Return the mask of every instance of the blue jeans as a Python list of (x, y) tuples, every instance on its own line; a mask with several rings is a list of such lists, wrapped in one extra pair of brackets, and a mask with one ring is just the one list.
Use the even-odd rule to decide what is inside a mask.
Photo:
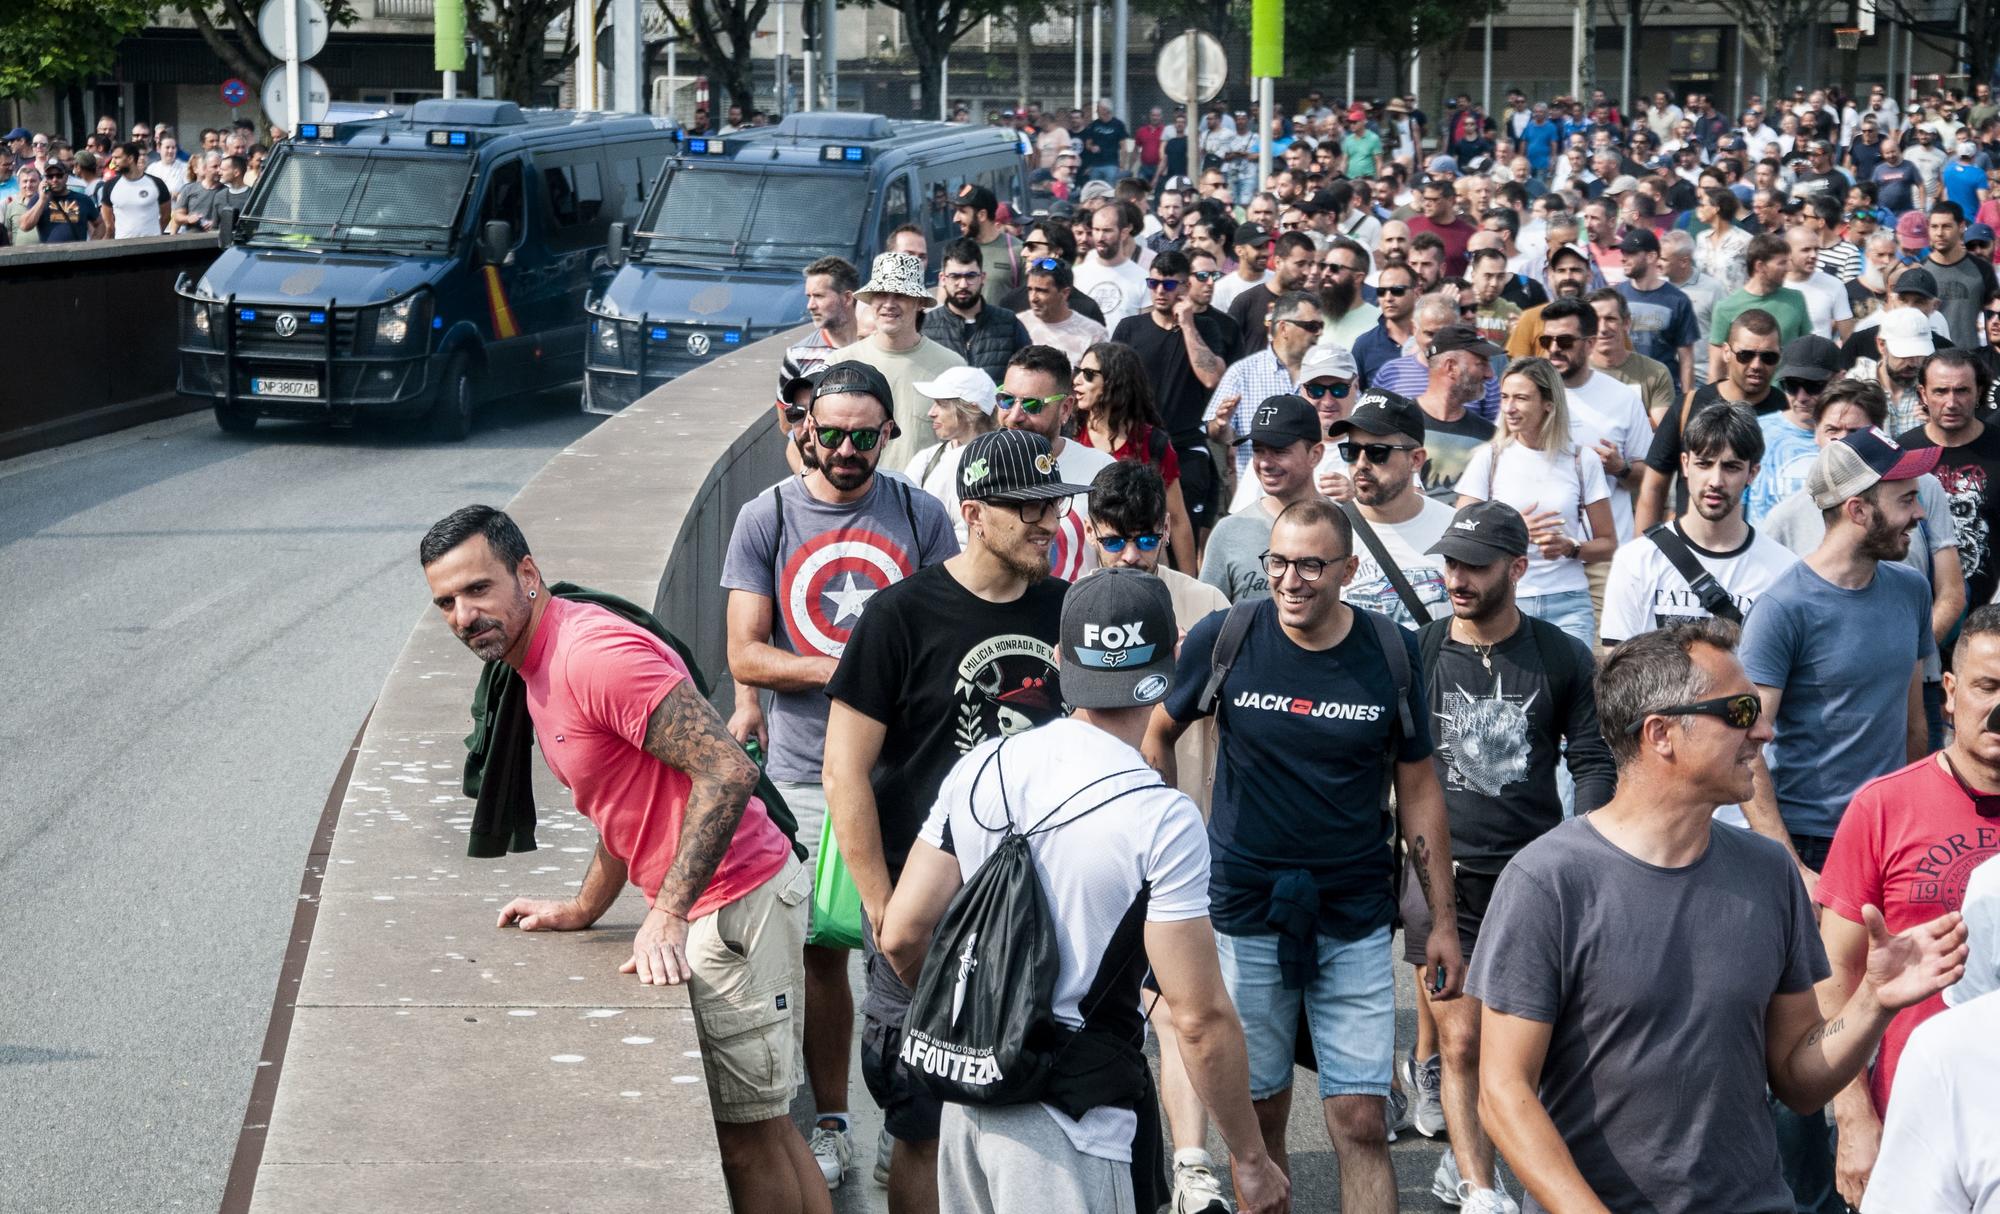
[(1523, 596), (1516, 599), (1519, 611), (1554, 624), (1594, 651), (1597, 642), (1595, 614), (1588, 589), (1547, 594)]
[(1767, 1095), (1775, 1130), (1782, 1173), (1793, 1198), (1797, 1214), (1846, 1214), (1847, 1205), (1837, 1192), (1835, 1181), (1833, 1128), (1824, 1110), (1808, 1115), (1797, 1114), (1772, 1095)]
[(1241, 1019), (1248, 1049), (1251, 1099), (1264, 1100), (1292, 1087), (1295, 1044), (1301, 1007), (1309, 1021), (1319, 1072), (1320, 1098), (1344, 1095), (1389, 1095), (1395, 1032), (1394, 976), (1390, 929), (1385, 927), (1355, 942), (1318, 937), (1319, 973), (1306, 990), (1285, 990), (1280, 977), (1276, 934), (1237, 936), (1218, 933), (1217, 942), (1224, 983)]
[(1118, 166), (1114, 164), (1092, 166), (1085, 170), (1084, 178), (1085, 182), (1094, 181), (1102, 181), (1108, 184), (1116, 184), (1120, 177)]

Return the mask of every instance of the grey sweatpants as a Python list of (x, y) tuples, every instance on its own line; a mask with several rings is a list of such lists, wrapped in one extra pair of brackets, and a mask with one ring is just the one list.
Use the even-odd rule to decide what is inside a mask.
[(1014, 1214), (1027, 1210), (1087, 1211), (1091, 1214), (1136, 1214), (1130, 1164), (1079, 1153), (1058, 1124), (1040, 1104), (985, 1108), (946, 1103), (943, 1108), (938, 1161), (938, 1185), (941, 1214)]

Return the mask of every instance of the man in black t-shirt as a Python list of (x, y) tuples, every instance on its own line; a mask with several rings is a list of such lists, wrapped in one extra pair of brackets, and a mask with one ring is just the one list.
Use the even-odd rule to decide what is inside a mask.
[[(1500, 873), (1517, 852), (1564, 819), (1556, 768), (1565, 761), (1576, 786), (1575, 809), (1587, 813), (1611, 798), (1615, 768), (1598, 727), (1590, 653), (1581, 642), (1517, 609), (1515, 588), (1527, 569), (1528, 532), (1519, 512), (1502, 502), (1482, 501), (1462, 508), (1429, 552), (1443, 557), (1453, 616), (1427, 624), (1420, 632), (1419, 647), (1438, 747), (1434, 757), (1450, 823), (1460, 950), (1470, 963), (1483, 916)], [(1471, 1199), (1481, 1190), (1503, 1190), (1494, 1167), (1494, 1149), (1478, 1118), (1479, 1003), (1469, 999), (1432, 1003), (1444, 1073), (1445, 1119), (1452, 1147), (1433, 1176), (1433, 1192)], [(1406, 962), (1418, 967), (1418, 999), (1424, 999), (1430, 921), (1426, 904), (1406, 878), (1402, 906)], [(1425, 1059), (1417, 1067), (1438, 1067), (1440, 1061)], [(1492, 1201), (1474, 1208), (1505, 1208)]]
[(1976, 605), (1990, 602), (2000, 581), (1993, 547), (1996, 530), (2000, 530), (2000, 432), (1975, 415), (1983, 395), (1982, 372), (1970, 350), (1946, 348), (1927, 359), (1919, 377), (1928, 422), (1897, 437), (1902, 446), (1944, 448), (1934, 472), (1948, 497), (1966, 584), (1967, 601)]
[(1109, 98), (1098, 101), (1096, 120), (1084, 127), (1077, 136), (1082, 144), (1081, 163), (1086, 181), (1101, 180), (1111, 184), (1117, 180), (1124, 146), (1132, 137), (1124, 122), (1115, 116)]
[(1230, 346), (1230, 336), (1210, 311), (1198, 308), (1189, 297), (1191, 263), (1185, 253), (1172, 249), (1157, 255), (1147, 272), (1148, 310), (1120, 321), (1111, 338), (1132, 348), (1138, 355), (1153, 390), (1157, 410), (1179, 458), (1184, 496), (1197, 539), (1213, 525), (1216, 513), (1214, 467), (1210, 460), (1202, 418), (1211, 392), (1227, 367), (1221, 352)]
[(999, 430), (975, 437), (961, 458), (957, 490), (968, 536), (963, 552), (874, 593), (853, 629), (826, 690), (831, 702), (821, 774), (835, 838), (862, 901), (866, 984), (862, 1007), (862, 1074), (894, 1141), (889, 1184), (891, 1210), (934, 1209), (940, 1104), (912, 1080), (898, 1059), (904, 1015), (912, 995), (874, 945), (891, 892), (944, 778), (959, 757), (990, 738), (1019, 733), (1060, 716), (1062, 702), (1056, 680), (1055, 649), (1066, 583), (1049, 578), (1049, 552), (1058, 520), (1089, 487), (1059, 482), (1047, 439), (1025, 430)]
[(1782, 355), (1782, 340), (1777, 320), (1761, 308), (1751, 308), (1737, 315), (1728, 332), (1724, 362), (1727, 378), (1701, 386), (1688, 393), (1679, 407), (1671, 409), (1660, 420), (1645, 461), (1646, 469), (1634, 511), (1634, 535), (1669, 517), (1666, 507), (1669, 484), (1675, 485), (1674, 516), (1686, 510), (1686, 486), (1678, 484), (1683, 427), (1694, 414), (1718, 401), (1749, 405), (1758, 416), (1782, 411), (1786, 406), (1785, 396), (1774, 387), (1775, 372)]

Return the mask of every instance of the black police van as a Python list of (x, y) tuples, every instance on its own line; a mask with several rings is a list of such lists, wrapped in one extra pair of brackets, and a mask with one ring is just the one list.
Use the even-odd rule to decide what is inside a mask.
[(892, 121), (878, 114), (807, 112), (788, 115), (776, 124), (719, 137), (688, 136), (667, 165), (635, 230), (613, 232), (608, 257), (620, 268), (588, 302), (591, 330), (586, 353), (585, 410), (614, 413), (659, 384), (751, 342), (807, 321), (802, 272), (814, 259), (835, 254), (855, 264), (865, 280), (872, 260), (897, 228), (913, 223), (925, 231), (934, 271), (943, 244), (956, 236), (951, 199), (965, 182), (982, 185), (1023, 215), (1026, 193), (1021, 137), (1008, 130), (933, 122)]
[(580, 376), (587, 320), (582, 307), (595, 269), (600, 273), (609, 229), (638, 217), (678, 138), (667, 119), (524, 109), (506, 100), (425, 100), (404, 113), (300, 127), (299, 135), (277, 147), (241, 213), (223, 226), (225, 250), (197, 281), (181, 280), (179, 391), (212, 402), (217, 422), (226, 431), (248, 431), (261, 416), (351, 422), (361, 414), (425, 418), (438, 438), (463, 439), (481, 398), (573, 382)]

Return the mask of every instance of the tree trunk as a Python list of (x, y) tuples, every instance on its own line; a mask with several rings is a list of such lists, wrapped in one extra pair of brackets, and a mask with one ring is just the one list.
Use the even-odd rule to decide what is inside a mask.
[(231, 42), (217, 27), (208, 11), (206, 1), (187, 5), (185, 11), (190, 17), (203, 41), (232, 74), (244, 80), (253, 95), (261, 90), (265, 72), (273, 62), (258, 49), (253, 49), (248, 42)]
[(1028, 5), (1017, 5), (1012, 20), (1015, 34), (1016, 86), (1016, 108), (1023, 108), (1027, 105), (1032, 64), (1032, 26)]
[(910, 49), (917, 66), (920, 90), (917, 113), (919, 117), (927, 119), (939, 113), (943, 103), (942, 84), (939, 73), (941, 61), (950, 48), (937, 29), (925, 27), (915, 21), (906, 21)]
[(1590, 91), (1598, 87), (1597, 69), (1595, 47), (1595, 29), (1597, 14), (1595, 0), (1579, 0), (1582, 11), (1582, 23), (1583, 43), (1580, 65), (1580, 76), (1585, 97), (1577, 99), (1579, 105), (1583, 105)]

